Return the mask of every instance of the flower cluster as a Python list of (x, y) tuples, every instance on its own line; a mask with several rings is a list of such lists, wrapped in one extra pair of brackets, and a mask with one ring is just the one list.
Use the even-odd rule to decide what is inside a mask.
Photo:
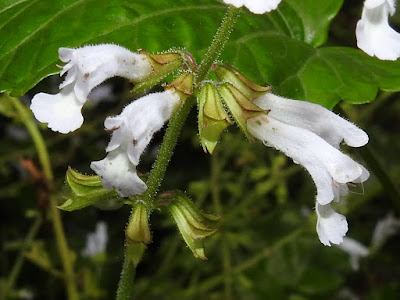
[[(153, 72), (152, 64), (146, 55), (134, 53), (122, 47), (110, 43), (73, 49), (67, 48), (59, 48), (59, 59), (67, 64), (62, 68), (61, 76), (67, 73), (65, 80), (60, 86), (61, 92), (55, 95), (40, 93), (32, 98), (31, 109), (38, 120), (42, 122), (48, 123), (48, 127), (55, 131), (66, 133), (76, 130), (82, 125), (83, 121), (81, 110), (92, 89), (111, 77), (117, 76), (129, 79), (133, 82), (138, 82), (143, 80)], [(115, 189), (121, 197), (125, 197), (143, 193), (146, 189), (146, 184), (137, 176), (136, 167), (139, 163), (140, 157), (149, 143), (154, 133), (159, 130), (170, 117), (180, 101), (180, 96), (172, 88), (163, 92), (150, 94), (139, 99), (126, 106), (120, 115), (115, 117), (110, 117), (105, 120), (105, 128), (112, 133), (112, 137), (106, 149), (107, 155), (102, 161), (91, 162), (91, 167), (100, 177), (103, 187), (107, 189)]]
[[(317, 188), (316, 203), (315, 208), (318, 219), (316, 228), (320, 241), (325, 245), (340, 244), (348, 229), (346, 218), (334, 210), (331, 205), (349, 192), (348, 184), (365, 182), (370, 175), (364, 167), (340, 151), (342, 141), (352, 147), (361, 147), (369, 141), (366, 133), (351, 123), (319, 105), (308, 102), (288, 99), (270, 93), (270, 88), (259, 86), (246, 78), (231, 67), (216, 64), (213, 68), (222, 83), (216, 84), (210, 82), (199, 84), (198, 92), (199, 116), (199, 134), (203, 149), (211, 153), (217, 145), (221, 133), (232, 123), (230, 115), (250, 140), (259, 139), (266, 145), (281, 151), (309, 172)], [(152, 55), (143, 50), (140, 54), (132, 52), (122, 47), (109, 44), (74, 49), (64, 48), (59, 49), (60, 60), (66, 63), (60, 74), (68, 74), (60, 86), (61, 92), (55, 95), (39, 93), (32, 100), (31, 109), (39, 121), (48, 123), (48, 127), (55, 131), (67, 133), (80, 127), (84, 121), (81, 110), (92, 89), (111, 77), (120, 76), (147, 86), (158, 82), (157, 80), (182, 65), (181, 56), (177, 53), (171, 53)], [(131, 103), (124, 108), (120, 115), (107, 118), (104, 123), (105, 129), (113, 134), (106, 149), (107, 155), (103, 160), (91, 162), (90, 168), (99, 176), (102, 186), (107, 190), (115, 189), (119, 196), (126, 197), (143, 193), (147, 188), (146, 184), (140, 179), (136, 171), (141, 156), (156, 131), (160, 130), (187, 96), (193, 94), (193, 73), (185, 72), (161, 92), (149, 94)], [(366, 32), (371, 31), (370, 20), (382, 24), (382, 17), (394, 11), (394, 0), (366, 0), (360, 27), (367, 37)], [(254, 13), (263, 13), (277, 8), (281, 0), (223, 0), (227, 3), (240, 7), (244, 5)], [(374, 48), (370, 54), (388, 58)]]

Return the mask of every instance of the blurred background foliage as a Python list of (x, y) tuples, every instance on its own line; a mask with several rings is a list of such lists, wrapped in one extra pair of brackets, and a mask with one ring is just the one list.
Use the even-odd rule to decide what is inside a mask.
[[(399, 235), (392, 236), (383, 246), (362, 259), (358, 271), (352, 268), (348, 254), (335, 246), (325, 247), (319, 242), (315, 229), (314, 205), (315, 187), (307, 172), (280, 153), (259, 143), (249, 144), (235, 126), (229, 127), (212, 157), (202, 152), (197, 134), (196, 115), (195, 109), (189, 117), (180, 138), (160, 191), (185, 190), (203, 211), (222, 216), (219, 232), (206, 241), (206, 261), (194, 258), (179, 234), (168, 212), (161, 209), (153, 211), (150, 221), (153, 240), (137, 270), (135, 285), (135, 299), (398, 299), (400, 291)], [(65, 299), (65, 294), (60, 263), (48, 214), (48, 206), (40, 196), (40, 185), (34, 178), (38, 165), (37, 154), (30, 136), (14, 108), (0, 98), (0, 179), (0, 221), (0, 295), (10, 277), (13, 266), (21, 254), (25, 259), (10, 298), (15, 299)], [(338, 208), (347, 217), (350, 229), (347, 235), (369, 247), (376, 223), (389, 214), (400, 215), (400, 202), (398, 191), (400, 180), (399, 153), (400, 149), (399, 130), (400, 101), (397, 93), (380, 92), (374, 102), (357, 106), (346, 103), (337, 105), (334, 110), (357, 124), (370, 135), (370, 143), (363, 149), (346, 149), (357, 160), (365, 164), (372, 172), (372, 177), (362, 186), (355, 187)], [(113, 299), (123, 260), (124, 229), (130, 212), (129, 205), (118, 210), (106, 211), (90, 207), (71, 213), (63, 212), (62, 216), (70, 248), (74, 251), (76, 276), (80, 293), (82, 299)], [(85, 126), (70, 135), (61, 135), (41, 127), (50, 155), (55, 177), (55, 192), (60, 205), (67, 193), (64, 178), (68, 165), (84, 173), (93, 173), (89, 168), (90, 162), (104, 157), (109, 134), (102, 130), (105, 117), (119, 113), (124, 105), (131, 100), (129, 83), (119, 79), (112, 79), (99, 94), (103, 101), (90, 101), (84, 108)], [(360, 15), (361, 1), (346, 1), (330, 27), (328, 45), (355, 46), (352, 29)], [(99, 221), (104, 221), (108, 229), (108, 240), (106, 250), (93, 256), (83, 255), (89, 233), (94, 232)], [(20, 99), (28, 106), (31, 98), (38, 91), (56, 93), (60, 78), (48, 77)], [(143, 157), (139, 170), (143, 172), (150, 170), (163, 135), (159, 132)], [(398, 14), (391, 24), (400, 25)]]

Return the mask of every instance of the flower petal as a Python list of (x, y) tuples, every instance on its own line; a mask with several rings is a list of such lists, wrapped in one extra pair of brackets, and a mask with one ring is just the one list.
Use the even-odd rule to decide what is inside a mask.
[(34, 114), (37, 120), (44, 123), (48, 123), (48, 127), (54, 131), (57, 131), (65, 134), (80, 128), (83, 122), (83, 117), (81, 111), (83, 104), (79, 102), (72, 90), (73, 89), (64, 89), (59, 94), (53, 95), (42, 93), (37, 94), (33, 97), (30, 108)]
[(305, 101), (293, 100), (275, 95), (270, 92), (254, 100), (255, 104), (262, 108), (270, 111), (268, 115), (280, 121), (297, 127), (301, 127), (315, 133), (322, 138), (338, 149), (342, 139), (348, 145), (352, 147), (359, 147), (365, 145), (368, 141), (368, 135), (362, 130), (350, 122), (344, 119), (318, 104)]
[(331, 246), (331, 243), (335, 244), (339, 244), (343, 242), (343, 238), (348, 230), (348, 224), (346, 219), (343, 215), (339, 214), (333, 210), (329, 204), (325, 205), (321, 205), (317, 203), (316, 206), (317, 218), (318, 216), (316, 229), (321, 243), (327, 246)]
[(126, 197), (143, 193), (147, 188), (144, 182), (137, 175), (135, 166), (130, 162), (124, 149), (118, 149), (108, 153), (106, 157), (103, 160), (92, 162), (90, 166), (93, 171), (97, 173), (100, 177), (102, 184), (105, 189), (115, 189), (120, 196)]

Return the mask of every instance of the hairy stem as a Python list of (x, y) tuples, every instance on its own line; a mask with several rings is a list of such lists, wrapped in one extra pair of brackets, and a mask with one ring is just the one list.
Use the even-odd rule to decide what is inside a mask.
[[(193, 95), (188, 97), (177, 113), (171, 118), (157, 157), (147, 182), (147, 189), (142, 199), (149, 207), (153, 207), (153, 201), (157, 193), (159, 187), (163, 179), (169, 162), (171, 158), (181, 130), (189, 112), (196, 102), (196, 99)], [(237, 19), (239, 13), (239, 9), (232, 7), (227, 12), (211, 44), (203, 61), (202, 61), (196, 74), (196, 83), (203, 81), (212, 65), (219, 56), (227, 41)], [(129, 255), (126, 249), (124, 268), (122, 271), (117, 293), (117, 300), (128, 299), (132, 299), (132, 288), (134, 277), (132, 275), (135, 271), (135, 265), (128, 263), (127, 258)], [(130, 288), (124, 288), (125, 283), (130, 283)]]
[[(65, 277), (65, 284), (67, 289), (68, 297), (71, 300), (79, 299), (74, 277), (73, 263), (67, 243), (59, 210), (57, 207), (56, 198), (50, 195), (50, 210), (54, 233), (59, 254), (61, 258)], [(31, 112), (21, 103), (19, 99), (13, 97), (7, 96), (8, 100), (12, 103), (17, 111), (20, 118), (32, 137), (44, 175), (47, 181), (51, 192), (51, 187), (53, 179), (53, 174), (51, 166), (50, 159), (44, 139), (36, 125)]]

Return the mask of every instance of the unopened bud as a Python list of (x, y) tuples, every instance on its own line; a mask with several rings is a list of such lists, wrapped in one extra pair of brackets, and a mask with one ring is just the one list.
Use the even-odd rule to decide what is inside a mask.
[(212, 154), (217, 144), (221, 134), (231, 123), (231, 121), (222, 104), (222, 100), (215, 86), (211, 83), (206, 83), (201, 89), (198, 97), (199, 107), (199, 112), (198, 121), (200, 140), (204, 151), (207, 151)]
[(149, 216), (147, 208), (143, 202), (139, 200), (135, 205), (128, 225), (126, 229), (127, 243), (140, 243), (149, 244), (151, 241), (151, 235), (149, 227), (148, 218)]
[(203, 242), (205, 238), (213, 234), (217, 231), (216, 227), (220, 218), (219, 217), (201, 212), (185, 194), (178, 192), (172, 201), (169, 207), (171, 213), (177, 225), (180, 232), (189, 248), (192, 250), (193, 254), (196, 258), (207, 259), (204, 252), (204, 246)]

